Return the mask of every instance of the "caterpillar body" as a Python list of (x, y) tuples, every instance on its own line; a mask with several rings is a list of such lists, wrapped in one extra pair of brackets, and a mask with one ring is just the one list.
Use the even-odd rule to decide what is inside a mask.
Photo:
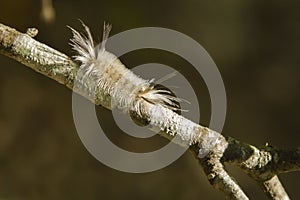
[(156, 89), (154, 79), (150, 80), (145, 80), (136, 75), (122, 64), (120, 60), (113, 54), (105, 50), (105, 45), (107, 40), (112, 26), (104, 23), (103, 38), (101, 45), (95, 45), (89, 28), (83, 23), (82, 24), (85, 30), (85, 34), (81, 34), (77, 31), (70, 27), (74, 36), (71, 40), (71, 45), (78, 55), (73, 57), (82, 64), (80, 66), (81, 78), (85, 81), (93, 81), (94, 85), (93, 90), (101, 89), (101, 90), (106, 92), (110, 95), (112, 102), (111, 106), (126, 112), (135, 112), (140, 116), (143, 108), (140, 103), (142, 101), (146, 101), (153, 104), (159, 104), (172, 110), (176, 111), (180, 109), (179, 105), (180, 99), (172, 96), (171, 91), (164, 89)]
[(188, 145), (197, 144), (200, 149), (199, 156), (204, 155), (210, 151), (211, 147), (218, 143), (218, 134), (210, 129), (201, 126), (174, 112), (180, 110), (179, 103), (181, 99), (174, 97), (170, 91), (168, 90), (155, 87), (155, 80), (145, 80), (134, 74), (131, 70), (127, 69), (115, 55), (105, 50), (105, 45), (112, 26), (104, 24), (103, 39), (101, 45), (95, 45), (89, 28), (82, 23), (85, 30), (84, 35), (70, 27), (73, 34), (71, 41), (71, 45), (77, 54), (74, 58), (81, 63), (79, 71), (80, 73), (79, 79), (81, 84), (87, 84), (90, 91), (87, 92), (94, 94), (100, 90), (108, 94), (111, 98), (111, 106), (130, 114), (134, 112), (134, 116), (138, 117), (140, 121), (146, 118), (146, 122), (152, 126), (164, 131), (171, 136), (177, 135), (181, 139), (177, 142), (185, 146)]

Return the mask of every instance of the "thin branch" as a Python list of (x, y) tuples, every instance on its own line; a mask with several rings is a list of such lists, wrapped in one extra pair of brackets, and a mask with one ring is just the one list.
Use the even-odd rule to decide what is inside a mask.
[(229, 144), (222, 158), (223, 162), (231, 163), (237, 165), (244, 170), (244, 171), (255, 179), (260, 181), (264, 181), (268, 180), (274, 176), (283, 173), (291, 172), (296, 171), (300, 171), (300, 148), (297, 148), (284, 150), (268, 145), (260, 147), (256, 147), (249, 144), (238, 141), (230, 137), (226, 137), (226, 139)]
[[(32, 34), (23, 34), (10, 27), (0, 24), (0, 53), (10, 57), (29, 67), (38, 72), (66, 86), (71, 89), (73, 88), (73, 80), (78, 69), (78, 65), (70, 58), (64, 54), (54, 49), (31, 38)], [(32, 29), (28, 29), (30, 33)]]
[(262, 182), (259, 184), (263, 189), (263, 190), (269, 199), (278, 200), (289, 200), (289, 198), (283, 186), (277, 176), (273, 176), (272, 178), (266, 181)]
[[(142, 103), (151, 119), (158, 121), (167, 126), (176, 125), (175, 133), (171, 135), (167, 132), (161, 132), (162, 136), (170, 139), (180, 131), (182, 139), (191, 143), (190, 150), (198, 160), (205, 172), (210, 183), (217, 189), (223, 192), (229, 199), (249, 199), (236, 182), (226, 171), (223, 164), (225, 162), (237, 165), (260, 184), (266, 193), (269, 199), (289, 199), (276, 174), (300, 170), (300, 154), (299, 148), (294, 150), (280, 150), (274, 147), (266, 146), (260, 148), (241, 142), (229, 137), (225, 137), (214, 131), (194, 123), (185, 118), (174, 113), (167, 108), (146, 102)], [(110, 109), (111, 105), (111, 98), (108, 93), (99, 89), (96, 100), (78, 88), (73, 88), (74, 84), (74, 80), (79, 69), (79, 65), (66, 55), (52, 48), (33, 39), (31, 33), (25, 34), (21, 33), (10, 27), (0, 24), (0, 53), (10, 57), (20, 62), (38, 72), (66, 86), (72, 90), (82, 95), (96, 104)], [(189, 127), (185, 127), (177, 122), (173, 120), (173, 116), (188, 123)], [(150, 112), (153, 110), (158, 111), (163, 115), (156, 116)], [(194, 131), (190, 134), (184, 135), (182, 132), (188, 129)], [(88, 84), (81, 84), (83, 88), (90, 89)], [(143, 119), (138, 119), (143, 123)]]
[(56, 17), (56, 15), (52, 0), (42, 0), (42, 4), (41, 11), (40, 15), (42, 20), (45, 22), (50, 24), (54, 22)]
[(264, 146), (260, 148), (238, 141), (230, 137), (225, 137), (228, 143), (228, 147), (225, 151), (223, 157), (220, 159), (224, 162), (230, 163), (238, 166), (247, 174), (255, 180), (256, 180), (263, 190), (268, 198), (274, 200), (282, 200), (280, 199), (288, 200), (289, 197), (280, 181), (277, 176), (279, 174), (285, 172), (294, 171), (298, 171), (300, 170), (299, 166), (300, 162), (299, 163), (300, 156), (299, 151), (288, 150), (280, 150), (274, 147), (268, 146)]
[(190, 147), (190, 149), (203, 168), (208, 180), (213, 187), (221, 191), (226, 195), (227, 199), (243, 200), (247, 200), (248, 198), (241, 188), (240, 187), (234, 178), (230, 176), (226, 170), (224, 169), (224, 165), (222, 164), (221, 159), (224, 155), (224, 151), (228, 148), (228, 143), (225, 139), (218, 144), (226, 144), (225, 146), (223, 145), (217, 145), (208, 155), (203, 158), (199, 158), (195, 152), (197, 152), (197, 146), (194, 146)]

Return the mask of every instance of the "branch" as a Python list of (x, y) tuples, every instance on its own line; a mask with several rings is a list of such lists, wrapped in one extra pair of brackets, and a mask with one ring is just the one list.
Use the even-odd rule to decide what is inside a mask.
[[(169, 139), (179, 134), (183, 143), (190, 143), (189, 149), (195, 156), (204, 170), (210, 183), (217, 189), (223, 192), (229, 199), (249, 199), (242, 190), (237, 183), (228, 173), (225, 169), (223, 163), (228, 163), (236, 165), (256, 181), (264, 190), (269, 199), (289, 199), (277, 176), (277, 174), (300, 170), (300, 149), (288, 150), (281, 150), (271, 146), (257, 147), (235, 140), (234, 138), (226, 137), (214, 131), (200, 125), (196, 124), (166, 108), (145, 101), (141, 103), (145, 109), (141, 115), (148, 119), (137, 119), (142, 123), (146, 120), (161, 122), (156, 125), (163, 130), (160, 134)], [(62, 84), (93, 102), (97, 105), (101, 105), (111, 110), (111, 97), (108, 92), (100, 88), (97, 88), (96, 101), (93, 96), (83, 91), (90, 91), (92, 86), (87, 83), (81, 85), (81, 88), (73, 88), (75, 78), (80, 66), (70, 58), (64, 54), (52, 48), (33, 39), (32, 31), (37, 29), (29, 29), (26, 34), (21, 33), (10, 27), (0, 24), (0, 53), (16, 60), (38, 72)], [(171, 133), (163, 128), (176, 126)], [(178, 123), (175, 119), (180, 120), (186, 123)], [(158, 115), (153, 112), (154, 110), (161, 114)]]
[(284, 189), (284, 188), (281, 183), (277, 176), (275, 176), (270, 179), (261, 183), (260, 184), (260, 185), (263, 189), (269, 199), (280, 200), (289, 200), (289, 198), (287, 194)]

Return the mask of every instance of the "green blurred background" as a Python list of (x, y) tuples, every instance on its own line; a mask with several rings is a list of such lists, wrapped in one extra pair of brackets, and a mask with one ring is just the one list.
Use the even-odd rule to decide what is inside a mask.
[[(57, 18), (52, 24), (46, 23), (40, 18), (41, 4), (40, 0), (0, 0), (0, 22), (25, 32), (27, 27), (36, 27), (40, 30), (36, 39), (72, 56), (73, 52), (68, 44), (71, 34), (66, 25), (80, 27), (77, 19), (81, 19), (90, 26), (94, 34), (101, 38), (103, 20), (113, 23), (112, 35), (136, 27), (153, 26), (170, 28), (181, 32), (195, 39), (207, 50), (218, 66), (226, 87), (228, 106), (227, 116), (223, 133), (245, 142), (260, 146), (267, 142), (272, 145), (284, 148), (299, 146), (300, 130), (299, 126), (300, 72), (299, 64), (300, 28), (300, 2), (295, 0), (279, 1), (271, 0), (187, 1), (149, 1), (53, 0)], [(73, 122), (71, 106), (71, 91), (59, 84), (0, 54), (0, 199), (168, 199), (224, 199), (223, 194), (214, 190), (207, 181), (196, 160), (188, 153), (169, 166), (161, 170), (145, 174), (129, 174), (110, 169), (99, 162), (88, 153), (77, 135)], [(187, 62), (174, 55), (156, 50), (142, 50), (127, 54), (121, 58), (126, 65), (132, 67), (143, 63), (154, 62), (164, 63), (179, 69), (187, 69), (191, 68)], [(186, 75), (199, 94), (201, 113), (201, 124), (208, 125), (210, 116), (210, 103), (206, 87), (201, 78), (190, 75), (187, 71)], [(265, 199), (256, 183), (234, 167), (227, 166), (251, 199)], [(299, 186), (300, 172), (279, 175), (292, 199), (300, 199)], [(113, 138), (116, 143), (138, 148), (145, 144), (136, 140), (116, 134)], [(97, 110), (103, 114), (100, 120), (113, 128), (114, 124), (108, 111), (101, 108)], [(152, 147), (164, 140), (160, 137), (146, 145)]]

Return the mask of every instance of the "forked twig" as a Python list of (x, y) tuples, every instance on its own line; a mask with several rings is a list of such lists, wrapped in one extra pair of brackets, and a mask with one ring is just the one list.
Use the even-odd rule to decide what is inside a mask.
[[(166, 127), (176, 125), (178, 126), (171, 132), (166, 131), (161, 133), (164, 137), (171, 139), (175, 134), (182, 134), (182, 140), (187, 141), (190, 146), (190, 150), (198, 160), (205, 172), (210, 183), (217, 189), (223, 192), (230, 199), (249, 199), (238, 184), (228, 173), (224, 168), (224, 163), (230, 163), (238, 166), (261, 185), (269, 199), (289, 199), (289, 198), (277, 176), (277, 174), (300, 170), (300, 149), (284, 150), (269, 146), (264, 146), (259, 148), (222, 135), (214, 131), (200, 125), (194, 123), (185, 118), (174, 113), (170, 108), (158, 105), (141, 100), (140, 105), (144, 107), (140, 111), (141, 116), (147, 117), (154, 121)], [(83, 88), (91, 91), (90, 84), (83, 84), (81, 89), (77, 88), (73, 88), (75, 78), (80, 68), (79, 64), (75, 62), (71, 58), (60, 52), (50, 47), (35, 40), (28, 34), (21, 33), (10, 27), (0, 24), (0, 53), (16, 60), (38, 72), (64, 85), (92, 101), (97, 105), (101, 105), (109, 109), (111, 108), (111, 96), (109, 92), (100, 90), (96, 92), (96, 99), (92, 98), (89, 93), (83, 92)], [(173, 120), (174, 116), (178, 119), (188, 122), (188, 129), (193, 131), (184, 133), (187, 128)], [(163, 115), (162, 117), (154, 114), (153, 110)]]

